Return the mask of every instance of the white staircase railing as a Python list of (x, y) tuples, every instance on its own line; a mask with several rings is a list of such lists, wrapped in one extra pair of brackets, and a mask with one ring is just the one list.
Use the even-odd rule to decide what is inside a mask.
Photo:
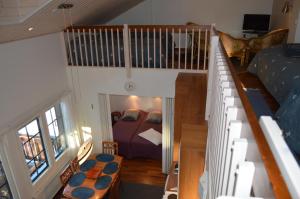
[(125, 25), (123, 26), (82, 26), (70, 27), (65, 30), (65, 41), (68, 59), (68, 65), (73, 66), (106, 67), (131, 68), (175, 69), (201, 71), (207, 71), (208, 61), (209, 55), (208, 55), (210, 43), (209, 37), (210, 37), (211, 26), (185, 25)]
[(240, 98), (230, 72), (226, 58), (221, 47), (217, 36), (213, 36), (211, 40), (211, 48), (213, 55), (210, 55), (211, 60), (209, 66), (207, 110), (206, 115), (208, 119), (208, 136), (206, 162), (205, 170), (208, 173), (207, 198), (217, 198), (223, 196), (230, 196), (236, 198), (246, 198), (253, 197), (270, 198), (274, 197), (273, 191), (256, 143)]

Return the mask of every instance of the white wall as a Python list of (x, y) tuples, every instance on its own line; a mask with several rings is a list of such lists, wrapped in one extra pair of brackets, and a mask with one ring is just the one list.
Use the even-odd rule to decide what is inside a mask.
[(61, 186), (58, 176), (62, 168), (70, 158), (64, 155), (55, 163), (50, 163), (53, 165), (36, 183), (32, 184), (30, 179), (29, 172), (25, 164), (24, 157), (19, 138), (17, 137), (16, 133), (21, 124), (27, 122), (38, 114), (43, 114), (45, 109), (52, 103), (56, 102), (68, 88), (68, 84), (65, 67), (65, 59), (61, 41), (61, 34), (57, 33), (35, 38), (0, 44), (0, 58), (1, 62), (0, 73), (0, 133), (1, 157), (3, 158), (7, 173), (14, 192), (15, 198), (38, 198), (45, 199), (51, 198)]
[(111, 112), (116, 111), (122, 112), (128, 109), (137, 109), (147, 111), (147, 112), (155, 110), (161, 111), (162, 109), (162, 99), (159, 97), (145, 97), (130, 95), (110, 95), (110, 104)]
[(124, 23), (133, 24), (184, 24), (189, 21), (195, 22), (201, 24), (210, 24), (215, 23), (218, 29), (236, 35), (241, 35), (243, 18), (243, 14), (272, 14), (272, 6), (273, 0), (146, 0), (135, 7), (122, 14), (108, 23), (109, 24), (126, 24)]
[[(132, 78), (129, 80), (135, 82), (136, 88), (133, 92), (128, 92), (124, 89), (124, 85), (129, 79), (127, 78), (125, 69), (113, 68), (100, 68), (84, 67), (74, 68), (70, 67), (67, 69), (70, 86), (75, 89), (78, 107), (80, 107), (78, 119), (81, 121), (80, 125), (83, 126), (91, 127), (93, 139), (94, 140), (95, 152), (99, 152), (101, 148), (100, 144), (102, 139), (100, 121), (100, 111), (98, 95), (99, 93), (103, 94), (122, 95), (132, 95), (148, 97), (168, 97), (173, 98), (175, 94), (175, 82), (179, 71), (147, 69), (132, 69)], [(72, 78), (74, 83), (72, 85)]]
[(67, 84), (64, 59), (61, 44), (61, 35), (58, 33), (40, 37), (2, 44), (0, 46), (0, 58), (1, 62), (0, 75), (0, 91), (1, 95), (0, 106), (0, 131), (10, 126), (22, 117), (23, 118), (30, 113), (36, 112), (37, 106), (41, 106), (59, 95), (68, 88)]
[(285, 2), (285, 0), (274, 0), (273, 6), (272, 23), (272, 27), (275, 28), (289, 28), (289, 34), (288, 41), (291, 42), (300, 42), (300, 17), (300, 1), (298, 0), (290, 0), (293, 2), (293, 6), (287, 14), (284, 14), (281, 12)]

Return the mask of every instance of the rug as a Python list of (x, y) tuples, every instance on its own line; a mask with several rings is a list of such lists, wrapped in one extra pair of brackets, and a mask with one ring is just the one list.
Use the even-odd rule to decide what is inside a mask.
[(164, 188), (162, 187), (150, 185), (142, 184), (131, 183), (122, 181), (121, 183), (120, 190), (120, 199), (162, 199), (164, 192)]

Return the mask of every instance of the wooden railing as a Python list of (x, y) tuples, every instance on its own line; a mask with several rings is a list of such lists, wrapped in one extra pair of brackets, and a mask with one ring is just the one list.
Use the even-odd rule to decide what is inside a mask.
[[(270, 138), (267, 139), (266, 135), (272, 136), (270, 131), (276, 131), (281, 130), (277, 127), (268, 129), (268, 133), (262, 130), (263, 120), (260, 123), (242, 87), (241, 82), (230, 59), (227, 55), (223, 45), (215, 31), (213, 30), (211, 39), (210, 60), (208, 74), (208, 87), (207, 110), (206, 115), (209, 123), (206, 163), (206, 169), (208, 180), (207, 198), (215, 198), (223, 196), (244, 197), (256, 197), (267, 198), (271, 197), (280, 198), (295, 198), (299, 197), (296, 190), (297, 185), (284, 175), (288, 169), (288, 167), (279, 169), (280, 164), (277, 151), (271, 150), (270, 142)], [(285, 141), (281, 138), (281, 144)]]
[(159, 69), (173, 69), (206, 71), (207, 69), (211, 26), (181, 25), (126, 25), (122, 26), (82, 26), (70, 27), (65, 30), (65, 40), (69, 66), (112, 67), (150, 68)]

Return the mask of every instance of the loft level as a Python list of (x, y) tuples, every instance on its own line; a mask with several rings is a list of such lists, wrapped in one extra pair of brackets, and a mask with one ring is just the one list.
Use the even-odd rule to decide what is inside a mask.
[(68, 65), (71, 66), (110, 67), (123, 68), (125, 67), (140, 68), (166, 69), (174, 69), (204, 71), (207, 70), (211, 26), (185, 25), (139, 25), (109, 26), (102, 25), (100, 26), (82, 26), (70, 27), (65, 30), (65, 41), (68, 60)]

